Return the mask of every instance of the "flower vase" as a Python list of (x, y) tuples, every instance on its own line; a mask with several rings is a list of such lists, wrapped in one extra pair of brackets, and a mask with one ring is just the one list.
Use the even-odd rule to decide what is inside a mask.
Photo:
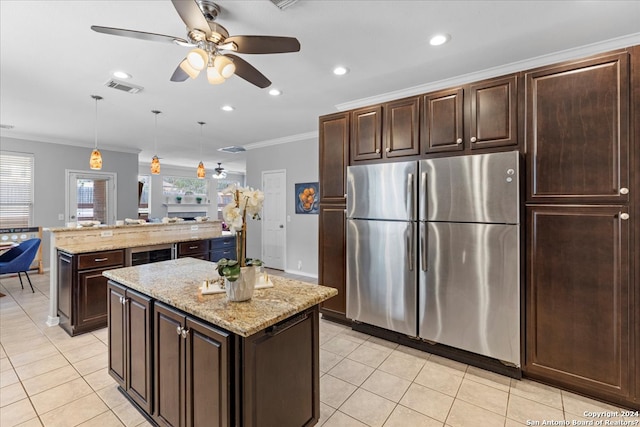
[(240, 275), (236, 281), (228, 281), (225, 277), (225, 288), (228, 300), (236, 302), (250, 300), (253, 294), (256, 282), (256, 268), (252, 266), (240, 268)]

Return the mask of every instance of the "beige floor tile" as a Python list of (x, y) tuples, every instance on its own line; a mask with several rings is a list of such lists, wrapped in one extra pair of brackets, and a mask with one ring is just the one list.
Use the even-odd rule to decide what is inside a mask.
[(465, 379), (460, 387), (457, 396), (457, 400), (462, 400), (495, 413), (503, 417), (506, 415), (507, 404), (509, 395), (505, 392), (496, 389), (483, 384), (478, 383)]
[(414, 381), (419, 384), (450, 396), (455, 397), (463, 380), (463, 377), (457, 374), (457, 371), (453, 370), (438, 363), (434, 363), (430, 361), (426, 361), (422, 369), (416, 377)]
[(5, 387), (19, 382), (19, 378), (16, 373), (13, 369), (12, 369), (1, 372), (0, 373), (0, 389)]
[(33, 418), (25, 422), (19, 424), (15, 427), (42, 427), (42, 424), (39, 418)]
[(333, 367), (328, 373), (333, 376), (349, 383), (359, 386), (370, 376), (374, 369), (369, 366), (360, 363), (347, 358), (345, 358)]
[(528, 425), (511, 419), (507, 418), (505, 422), (505, 427), (521, 427), (526, 425)]
[(340, 408), (340, 411), (364, 423), (369, 426), (375, 427), (382, 426), (397, 404), (393, 402), (363, 389), (357, 389)]
[(51, 340), (62, 353), (70, 352), (70, 351), (93, 344), (102, 342), (92, 334), (88, 333), (83, 334), (72, 337), (65, 332), (62, 328), (57, 328), (57, 332), (49, 337)]
[(379, 367), (382, 362), (391, 354), (392, 350), (388, 348), (380, 346), (373, 347), (369, 345), (362, 345), (356, 349), (348, 355), (348, 358), (359, 362), (372, 367), (375, 368)]
[(450, 372), (455, 375), (464, 376), (468, 367), (468, 365), (436, 355), (431, 355), (428, 362), (433, 363), (438, 365), (442, 368)]
[(318, 423), (318, 427), (322, 426), (333, 414), (333, 413), (337, 410), (321, 402), (320, 405), (320, 418)]
[(383, 371), (377, 370), (372, 373), (362, 385), (361, 388), (392, 401), (398, 403), (411, 384), (411, 382), (407, 380), (385, 372)]
[(16, 383), (0, 388), (0, 408), (16, 402), (23, 399), (28, 398), (21, 383), (17, 381)]
[(13, 369), (13, 367), (11, 364), (10, 360), (7, 358), (4, 358), (0, 359), (0, 372), (2, 372), (8, 370)]
[(339, 335), (338, 333), (324, 331), (320, 330), (319, 333), (319, 343), (321, 347), (323, 345), (327, 342)]
[(68, 404), (55, 409), (45, 414), (41, 415), (41, 419), (45, 427), (65, 427), (78, 425), (95, 417), (108, 410), (107, 406), (103, 402), (94, 392)]
[(436, 391), (414, 383), (409, 388), (401, 400), (400, 404), (437, 420), (444, 422), (452, 405), (454, 398)]
[(423, 360), (423, 361), (428, 359), (432, 356), (430, 353), (420, 350), (414, 348), (401, 345), (396, 346), (391, 354), (402, 356), (406, 356), (412, 358), (417, 358)]
[(97, 355), (104, 354), (107, 350), (107, 346), (102, 342), (96, 339), (96, 342), (84, 346), (71, 349), (67, 351), (62, 351), (63, 354), (72, 364), (92, 357)]
[(3, 346), (0, 346), (0, 358), (7, 358), (7, 354), (6, 353)]
[(41, 360), (24, 365), (16, 368), (16, 372), (21, 380), (23, 381), (51, 371), (57, 369), (70, 365), (66, 358), (60, 354), (56, 354)]
[(97, 391), (102, 389), (108, 386), (116, 384), (114, 379), (108, 374), (107, 368), (104, 368), (97, 371), (87, 375), (83, 377), (92, 388)]
[(52, 343), (48, 343), (31, 349), (25, 352), (13, 355), (9, 351), (8, 353), (12, 364), (15, 368), (31, 363), (45, 359), (55, 355), (59, 354), (57, 349)]
[(611, 405), (569, 392), (563, 391), (561, 393), (565, 413), (582, 416), (585, 411), (597, 412), (610, 411), (620, 411), (618, 407)]
[(505, 423), (505, 417), (457, 399), (454, 403), (448, 416), (446, 422), (446, 424), (452, 427), (475, 427), (479, 426), (488, 427), (502, 427)]
[(355, 331), (351, 329), (344, 329), (340, 334), (341, 337), (350, 340), (359, 344), (361, 344), (368, 340), (370, 336), (361, 332)]
[(339, 355), (345, 357), (361, 345), (338, 335), (326, 343), (322, 347), (323, 349)]
[(32, 396), (39, 393), (75, 379), (80, 377), (79, 375), (73, 367), (69, 365), (26, 380), (22, 382), (29, 396)]
[(507, 418), (523, 423), (527, 423), (527, 421), (537, 421), (542, 422), (542, 420), (564, 420), (564, 415), (562, 411), (540, 403), (517, 396), (519, 395), (510, 394), (507, 411)]
[(397, 348), (400, 346), (396, 343), (386, 340), (377, 337), (371, 336), (364, 344), (375, 348), (379, 346), (393, 350)]
[(76, 400), (91, 393), (93, 391), (85, 381), (81, 378), (76, 379), (47, 390), (41, 393), (31, 396), (32, 403), (37, 413), (41, 415), (64, 405), (71, 403)]
[(144, 417), (131, 403), (127, 402), (123, 404), (112, 408), (112, 410), (118, 418), (125, 426), (130, 427), (136, 426), (145, 421)]
[(78, 427), (120, 427), (125, 426), (117, 417), (112, 411), (107, 411), (93, 418), (78, 425)]
[(368, 427), (367, 425), (337, 410), (323, 425), (323, 427)]
[(525, 398), (558, 409), (562, 409), (562, 398), (560, 390), (549, 386), (526, 379), (519, 380), (513, 379), (511, 381), (510, 394)]
[(92, 332), (93, 335), (101, 341), (105, 343), (105, 344), (108, 343), (108, 328), (103, 328)]
[(128, 401), (121, 392), (120, 392), (115, 384), (113, 384), (101, 389), (96, 392), (102, 400), (106, 403), (109, 408), (113, 408), (119, 406)]
[(383, 371), (410, 381), (414, 380), (426, 362), (426, 360), (411, 355), (398, 353), (394, 350), (378, 368)]
[(13, 427), (37, 417), (37, 415), (30, 402), (29, 399), (23, 399), (21, 400), (0, 408), (0, 425), (3, 427)]
[(398, 404), (383, 426), (386, 427), (442, 427), (443, 423), (404, 406)]
[(338, 363), (343, 359), (343, 357), (331, 352), (324, 350), (321, 347), (319, 354), (320, 360), (320, 364), (319, 366), (320, 372), (327, 372), (330, 370)]
[(355, 391), (357, 387), (347, 382), (334, 377), (328, 374), (326, 374), (320, 378), (320, 401), (328, 405), (333, 408), (339, 408), (350, 395)]
[(465, 378), (497, 389), (508, 393), (510, 390), (511, 378), (473, 366), (469, 366), (465, 374)]

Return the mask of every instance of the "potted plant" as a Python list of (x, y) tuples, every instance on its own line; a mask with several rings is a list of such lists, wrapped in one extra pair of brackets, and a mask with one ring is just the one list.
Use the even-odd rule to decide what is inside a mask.
[(225, 206), (222, 211), (224, 220), (230, 231), (236, 233), (236, 241), (237, 261), (224, 259), (218, 261), (218, 273), (226, 279), (227, 297), (233, 301), (249, 299), (252, 295), (256, 279), (256, 267), (263, 265), (259, 259), (246, 258), (246, 222), (247, 214), (254, 219), (260, 219), (259, 215), (264, 201), (264, 195), (262, 191), (246, 187), (238, 187), (234, 184), (227, 188), (221, 193), (233, 195), (233, 201)]
[(203, 200), (201, 196), (200, 198), (199, 196), (195, 198), (197, 204), (201, 204), (202, 200)]
[(180, 196), (176, 196), (176, 201), (179, 205), (181, 203), (182, 199), (182, 197)]

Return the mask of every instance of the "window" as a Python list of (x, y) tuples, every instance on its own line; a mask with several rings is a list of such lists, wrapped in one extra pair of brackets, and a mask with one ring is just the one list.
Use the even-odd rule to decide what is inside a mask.
[(2, 151), (0, 154), (0, 228), (13, 228), (28, 227), (33, 224), (34, 178), (34, 156), (30, 154)]
[(147, 218), (149, 214), (149, 208), (150, 182), (150, 175), (138, 175), (139, 189), (139, 195), (138, 214), (139, 218)]
[(208, 197), (209, 184), (209, 180), (195, 178), (168, 176), (163, 176), (163, 194), (169, 203), (173, 203), (176, 199), (171, 199), (178, 196), (183, 197), (187, 195), (199, 196), (204, 198)]

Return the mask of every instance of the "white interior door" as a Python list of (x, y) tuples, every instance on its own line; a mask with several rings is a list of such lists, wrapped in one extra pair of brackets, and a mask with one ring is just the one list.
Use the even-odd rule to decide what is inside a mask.
[(116, 174), (79, 171), (71, 171), (67, 170), (67, 196), (66, 221), (71, 222), (92, 220), (99, 221), (103, 224), (115, 224), (116, 208), (115, 204), (116, 196)]
[(277, 170), (275, 171), (266, 171), (262, 173), (262, 186), (265, 197), (263, 205), (262, 230), (262, 259), (266, 267), (282, 270), (285, 270), (286, 214), (286, 170)]

